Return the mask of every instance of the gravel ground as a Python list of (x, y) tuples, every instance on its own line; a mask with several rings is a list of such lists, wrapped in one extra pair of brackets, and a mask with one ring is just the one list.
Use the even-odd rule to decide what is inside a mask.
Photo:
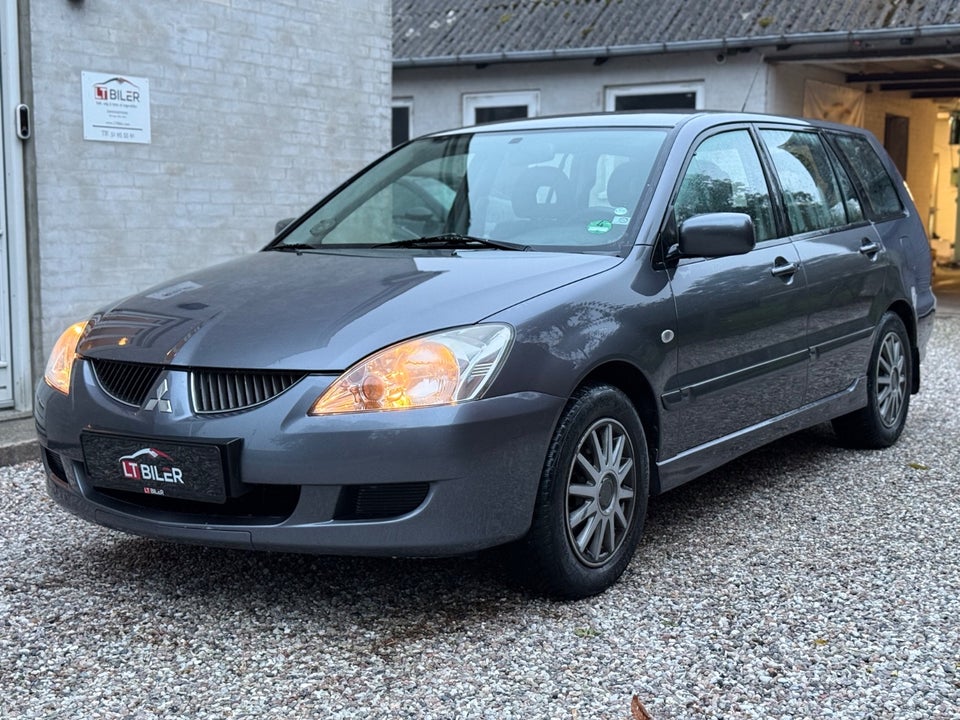
[(590, 601), (559, 603), (526, 596), (506, 583), (494, 559), (403, 561), (258, 554), (170, 545), (114, 533), (69, 517), (46, 499), (37, 463), (0, 469), (0, 716), (12, 718), (542, 718), (631, 718), (630, 701), (636, 695), (655, 720), (694, 718), (861, 718), (909, 720), (960, 719), (960, 422), (951, 393), (960, 385), (960, 317), (941, 319), (930, 347), (923, 392), (914, 398), (906, 432), (897, 447), (878, 453), (837, 448), (827, 425), (773, 444), (652, 502), (647, 532), (633, 563), (617, 587)]

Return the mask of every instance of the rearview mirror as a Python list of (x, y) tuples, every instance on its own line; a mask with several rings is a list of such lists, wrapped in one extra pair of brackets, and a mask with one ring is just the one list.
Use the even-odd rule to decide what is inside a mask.
[(744, 213), (719, 212), (697, 215), (687, 219), (679, 227), (679, 249), (682, 256), (695, 257), (720, 257), (744, 254), (752, 250), (756, 244), (754, 225), (751, 217)]

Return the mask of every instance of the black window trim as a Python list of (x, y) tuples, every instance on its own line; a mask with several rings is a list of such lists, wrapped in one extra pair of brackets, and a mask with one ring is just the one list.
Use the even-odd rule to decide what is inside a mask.
[[(799, 126), (781, 123), (756, 123), (755, 127), (757, 138), (761, 146), (763, 156), (768, 165), (767, 169), (777, 189), (777, 203), (780, 208), (786, 237), (804, 239), (864, 226), (871, 224), (874, 220), (871, 216), (872, 206), (867, 203), (864, 190), (845, 164), (841, 162), (839, 169), (836, 165), (840, 160), (842, 155), (826, 137), (832, 132), (865, 137), (859, 133), (847, 133), (821, 128), (814, 125)], [(838, 188), (843, 190), (837, 172), (843, 172), (850, 181), (863, 209), (864, 219), (856, 222), (848, 222), (841, 225), (801, 232), (794, 232), (787, 213), (783, 191), (774, 162), (761, 136), (762, 130), (774, 130), (812, 133), (819, 136), (834, 174)]]
[(746, 130), (757, 154), (771, 203), (777, 235), (756, 243), (756, 248), (765, 248), (792, 242), (791, 236), (783, 231), (788, 227), (785, 223), (786, 217), (780, 190), (756, 128), (756, 123), (748, 122), (734, 122), (713, 126), (706, 129), (696, 136), (685, 156), (670, 193), (665, 214), (661, 221), (655, 244), (659, 247), (652, 253), (659, 268), (677, 264), (681, 260), (685, 262), (701, 262), (710, 258), (679, 258), (670, 254), (677, 242), (677, 233), (678, 229), (675, 219), (674, 206), (684, 178), (695, 153), (702, 143), (712, 137), (723, 133)]

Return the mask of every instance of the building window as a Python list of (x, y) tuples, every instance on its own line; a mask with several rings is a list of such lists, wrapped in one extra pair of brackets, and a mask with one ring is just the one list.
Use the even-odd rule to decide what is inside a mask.
[(464, 94), (463, 99), (463, 122), (464, 126), (481, 124), (500, 120), (519, 119), (538, 116), (539, 112), (539, 91), (522, 91), (516, 92), (473, 94)]
[(693, 81), (692, 83), (658, 84), (608, 87), (605, 91), (605, 111), (638, 110), (660, 110), (701, 109), (703, 105), (703, 83)]
[(391, 142), (394, 147), (408, 141), (411, 137), (411, 131), (413, 100), (410, 98), (399, 99), (395, 98), (392, 103), (392, 137)]

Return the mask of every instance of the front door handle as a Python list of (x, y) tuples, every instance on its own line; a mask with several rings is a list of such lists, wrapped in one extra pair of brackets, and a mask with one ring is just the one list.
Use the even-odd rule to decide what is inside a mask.
[(881, 249), (879, 244), (865, 237), (862, 241), (859, 251), (862, 254), (872, 259), (874, 259)]
[(775, 260), (775, 265), (771, 268), (771, 274), (776, 277), (789, 278), (795, 274), (799, 268), (799, 264), (795, 262), (788, 262), (785, 258), (779, 257)]

